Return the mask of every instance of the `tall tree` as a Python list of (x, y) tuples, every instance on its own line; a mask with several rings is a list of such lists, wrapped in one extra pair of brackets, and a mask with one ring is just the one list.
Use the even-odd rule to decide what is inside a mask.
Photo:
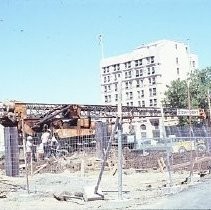
[[(207, 67), (207, 68), (200, 70), (195, 70), (189, 75), (187, 80), (181, 80), (179, 79), (172, 81), (168, 89), (165, 93), (165, 98), (164, 102), (168, 107), (175, 108), (188, 108), (188, 88), (189, 86), (190, 100), (191, 108), (198, 108), (205, 109), (205, 110), (209, 109), (208, 102), (208, 91), (210, 90), (211, 93), (211, 67)], [(187, 118), (180, 118), (180, 123), (183, 124), (187, 121)]]

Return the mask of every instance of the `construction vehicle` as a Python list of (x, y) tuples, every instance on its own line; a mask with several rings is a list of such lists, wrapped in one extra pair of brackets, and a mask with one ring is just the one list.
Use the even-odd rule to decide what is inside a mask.
[(80, 117), (80, 107), (77, 105), (59, 105), (53, 104), (49, 105), (45, 104), (29, 104), (17, 102), (10, 102), (2, 105), (1, 108), (1, 113), (0, 122), (3, 126), (8, 127), (17, 126), (19, 132), (21, 135), (23, 131), (27, 135), (36, 136), (40, 134), (46, 129), (50, 129), (52, 132), (52, 134), (56, 134), (59, 140), (72, 140), (71, 145), (74, 139), (77, 141), (77, 138), (85, 136), (88, 138), (93, 136), (95, 132), (94, 126), (96, 125), (92, 122), (90, 117)]
[(177, 138), (174, 137), (173, 139), (171, 136), (172, 151), (173, 153), (177, 153), (182, 154), (189, 151), (194, 150), (192, 151), (197, 151), (203, 153), (207, 150), (206, 141), (200, 138), (194, 138), (194, 137), (190, 139), (189, 137), (184, 138), (186, 137), (181, 138), (177, 137)]

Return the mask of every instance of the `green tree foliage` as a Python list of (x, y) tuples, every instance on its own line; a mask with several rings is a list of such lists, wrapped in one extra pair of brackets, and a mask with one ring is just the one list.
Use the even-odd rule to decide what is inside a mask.
[(165, 98), (164, 102), (166, 105), (167, 106), (173, 108), (183, 108), (187, 107), (187, 88), (186, 81), (177, 79), (177, 80), (172, 81), (170, 86), (168, 86), (168, 90), (165, 93)]
[(208, 90), (210, 90), (211, 92), (211, 67), (206, 68), (201, 70), (196, 70), (191, 74), (190, 75), (190, 88), (191, 102), (191, 106), (194, 108), (199, 108), (208, 109)]
[[(167, 107), (176, 108), (188, 108), (188, 85), (189, 83), (189, 88), (191, 107), (193, 109), (195, 108), (208, 109), (208, 91), (209, 89), (211, 94), (211, 67), (207, 67), (207, 68), (200, 70), (195, 70), (189, 75), (187, 80), (182, 80), (178, 79), (171, 82), (170, 86), (168, 86), (168, 90), (165, 93), (165, 98), (164, 102)], [(182, 119), (184, 120), (180, 119), (180, 123), (182, 124), (187, 120)]]

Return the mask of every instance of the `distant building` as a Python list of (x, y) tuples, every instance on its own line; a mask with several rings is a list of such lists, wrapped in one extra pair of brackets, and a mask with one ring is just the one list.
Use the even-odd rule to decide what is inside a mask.
[[(102, 99), (104, 104), (113, 105), (117, 105), (118, 99), (118, 81), (122, 76), (122, 105), (127, 106), (156, 107), (160, 107), (160, 103), (163, 98), (165, 90), (167, 89), (166, 85), (169, 85), (171, 81), (178, 78), (183, 79), (187, 78), (187, 73), (198, 67), (198, 59), (196, 55), (190, 53), (187, 44), (180, 42), (168, 40), (161, 40), (150, 44), (143, 45), (139, 47), (131, 52), (117, 56), (103, 59), (102, 58), (100, 66), (101, 72), (101, 83)], [(160, 130), (160, 119), (150, 119), (144, 118), (142, 119), (134, 119), (133, 123), (138, 137), (154, 137), (159, 136)], [(129, 132), (126, 125), (124, 127), (124, 132)]]

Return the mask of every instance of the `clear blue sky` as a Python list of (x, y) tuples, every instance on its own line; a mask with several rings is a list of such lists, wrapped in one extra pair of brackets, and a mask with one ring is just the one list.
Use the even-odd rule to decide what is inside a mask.
[(189, 38), (191, 50), (199, 56), (200, 68), (211, 66), (211, 0), (0, 0), (0, 101), (16, 99), (26, 102), (67, 103), (92, 104), (101, 104), (100, 89), (100, 75), (99, 64), (101, 56), (100, 47), (98, 44), (97, 36), (102, 33), (104, 37), (104, 49), (105, 57), (109, 57), (130, 51), (143, 43), (147, 43), (161, 39), (171, 39), (185, 42)]

